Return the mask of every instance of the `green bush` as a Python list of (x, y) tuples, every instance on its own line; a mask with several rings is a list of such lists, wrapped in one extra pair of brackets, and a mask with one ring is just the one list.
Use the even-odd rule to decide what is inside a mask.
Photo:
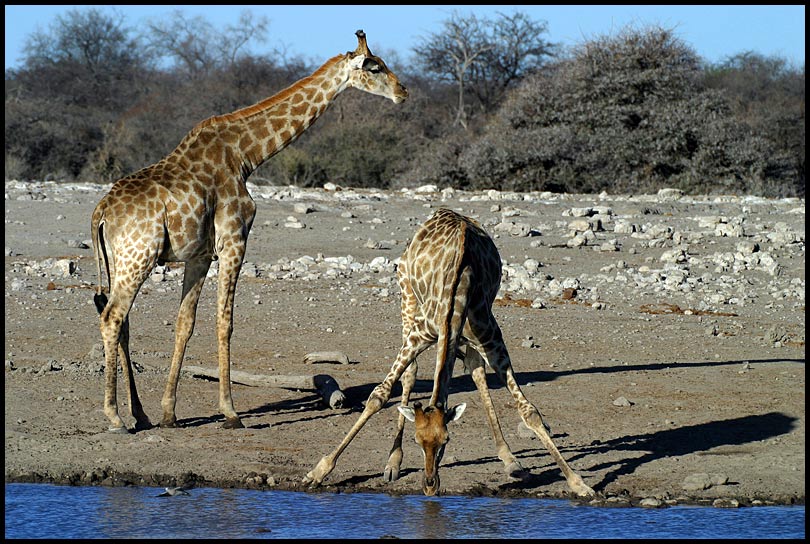
[[(493, 116), (480, 135), (459, 150), (457, 141), (447, 144), (445, 150), (432, 150), (430, 156), (443, 156), (450, 162), (433, 171), (433, 181), (453, 177), (450, 184), (478, 189), (541, 190), (576, 192), (653, 192), (665, 186), (677, 187), (689, 192), (781, 193), (799, 174), (790, 156), (734, 115), (725, 92), (705, 87), (700, 58), (668, 30), (655, 27), (643, 29), (627, 28), (614, 37), (601, 37), (576, 46), (570, 56), (526, 78)], [(421, 175), (422, 181), (430, 181), (430, 175)]]

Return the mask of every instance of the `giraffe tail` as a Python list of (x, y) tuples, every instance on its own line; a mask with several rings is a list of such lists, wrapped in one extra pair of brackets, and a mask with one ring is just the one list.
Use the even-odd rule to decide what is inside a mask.
[(93, 300), (99, 314), (101, 314), (106, 306), (108, 299), (103, 288), (102, 261), (111, 284), (111, 278), (106, 247), (103, 234), (103, 215), (97, 207), (93, 215), (91, 229), (91, 235), (94, 253), (96, 260), (97, 275), (98, 281)]

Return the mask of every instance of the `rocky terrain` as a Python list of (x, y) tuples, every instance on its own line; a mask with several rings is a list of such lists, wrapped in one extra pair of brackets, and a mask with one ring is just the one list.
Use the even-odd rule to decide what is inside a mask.
[[(86, 485), (196, 485), (306, 490), (300, 479), (340, 441), (393, 361), (401, 340), (395, 264), (413, 231), (440, 205), (476, 217), (494, 237), (503, 261), (503, 284), (494, 312), (504, 332), (520, 385), (551, 426), (560, 451), (598, 494), (593, 505), (636, 504), (659, 506), (684, 502), (722, 506), (805, 503), (805, 200), (730, 196), (687, 196), (672, 188), (648, 195), (465, 192), (428, 186), (398, 191), (346, 189), (330, 184), (318, 189), (248, 185), (258, 208), (236, 297), (232, 357), (234, 370), (256, 376), (333, 377), (346, 396), (346, 405), (331, 409), (312, 388), (263, 386), (244, 382), (234, 384), (234, 402), (246, 429), (221, 430), (216, 381), (186, 371), (179, 385), (177, 411), (181, 429), (149, 429), (125, 436), (109, 434), (102, 409), (104, 358), (91, 290), (97, 280), (89, 237), (90, 213), (109, 186), (7, 181), (5, 188), (5, 481), (45, 481)], [(441, 472), (444, 494), (568, 497), (564, 478), (539, 442), (523, 430), (512, 399), (493, 375), (490, 384), (507, 441), (531, 476), (515, 481), (503, 474), (474, 384), (457, 364), (450, 402), (468, 404), (464, 417), (453, 425)], [(171, 356), (182, 278), (182, 263), (158, 267), (143, 287), (131, 312), (132, 350), (142, 402), (153, 423), (160, 420), (160, 402)], [(399, 387), (386, 408), (374, 416), (348, 448), (320, 490), (419, 493), (421, 458), (408, 427), (402, 478), (389, 484), (380, 477), (394, 436)], [(213, 368), (216, 364), (215, 313), (217, 268), (213, 265), (199, 305), (196, 329), (187, 349), (186, 366)], [(422, 354), (414, 401), (431, 395), (434, 349)], [(349, 363), (306, 360), (307, 353), (341, 351)]]

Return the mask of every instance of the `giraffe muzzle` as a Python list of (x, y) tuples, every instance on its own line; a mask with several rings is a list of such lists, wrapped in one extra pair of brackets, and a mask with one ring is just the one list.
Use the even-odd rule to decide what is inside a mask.
[(433, 477), (428, 477), (427, 475), (423, 475), (422, 488), (425, 496), (434, 496), (438, 495), (440, 486), (440, 480), (437, 472)]
[(398, 92), (394, 96), (392, 100), (395, 104), (399, 104), (403, 102), (408, 98), (409, 94), (407, 90), (403, 87), (401, 87)]

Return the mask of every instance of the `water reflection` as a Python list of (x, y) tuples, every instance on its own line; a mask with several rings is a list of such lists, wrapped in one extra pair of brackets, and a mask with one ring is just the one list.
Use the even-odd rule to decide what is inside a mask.
[(5, 538), (378, 538), (389, 537), (426, 539), (471, 538), (804, 538), (804, 507), (762, 507), (733, 509), (682, 507), (653, 510), (638, 508), (599, 508), (578, 506), (563, 500), (475, 498), (454, 496), (426, 497), (421, 495), (393, 496), (367, 493), (347, 494), (257, 491), (205, 488), (192, 489), (189, 496), (157, 497), (163, 489), (148, 487), (74, 487), (45, 484), (7, 484), (5, 490)]

